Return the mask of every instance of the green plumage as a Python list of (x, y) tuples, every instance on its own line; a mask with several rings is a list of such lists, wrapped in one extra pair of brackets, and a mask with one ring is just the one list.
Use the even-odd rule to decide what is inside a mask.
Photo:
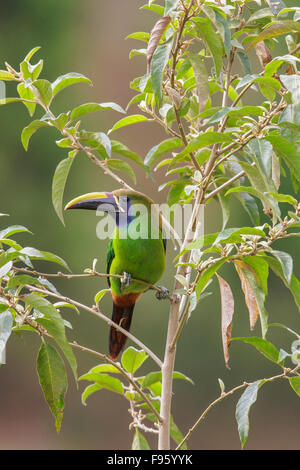
[[(166, 241), (163, 237), (161, 218), (159, 213), (152, 200), (143, 194), (130, 190), (121, 189), (110, 193), (90, 193), (76, 198), (66, 205), (66, 209), (87, 209), (94, 210), (102, 206), (104, 210), (116, 216), (116, 226), (113, 237), (108, 246), (107, 259), (107, 274), (118, 275), (107, 279), (110, 287), (113, 300), (113, 307), (112, 320), (124, 329), (129, 331), (135, 303), (141, 294), (150, 288), (148, 284), (155, 284), (162, 275), (165, 267), (165, 261)], [(110, 358), (116, 359), (124, 345), (127, 337), (116, 328), (112, 326), (110, 330), (109, 345)], [(122, 282), (120, 276), (127, 277), (127, 282)]]
[[(130, 197), (131, 208), (135, 204), (143, 204), (147, 209), (147, 213), (139, 215), (138, 226), (135, 218), (125, 225), (120, 224), (115, 230), (113, 237), (108, 247), (107, 260), (107, 272), (111, 274), (116, 274), (121, 275), (125, 272), (131, 275), (132, 279), (139, 279), (151, 284), (155, 284), (163, 274), (165, 267), (165, 258), (166, 240), (162, 238), (162, 232), (161, 221), (156, 212), (151, 210), (152, 201), (145, 196), (138, 193), (133, 193)], [(110, 283), (113, 293), (118, 296), (131, 293), (141, 293), (148, 289), (147, 285), (140, 283), (131, 280), (129, 287), (122, 287), (120, 279), (111, 277)], [(148, 238), (131, 238), (132, 231), (135, 237), (134, 228)], [(151, 238), (151, 231), (156, 234), (157, 238)], [(118, 195), (124, 191), (120, 190)]]

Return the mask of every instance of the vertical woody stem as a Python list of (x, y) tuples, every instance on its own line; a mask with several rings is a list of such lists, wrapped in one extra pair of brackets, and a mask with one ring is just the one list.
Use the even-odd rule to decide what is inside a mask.
[[(176, 333), (179, 322), (180, 316), (185, 305), (183, 302), (179, 302), (175, 296), (170, 308), (167, 337), (164, 360), (162, 368), (162, 385), (161, 406), (160, 413), (162, 421), (159, 425), (159, 433), (158, 450), (165, 450), (170, 449), (170, 422), (172, 395), (173, 376), (176, 353), (176, 344), (171, 348), (172, 341)], [(188, 243), (192, 241), (194, 237), (194, 227), (199, 212), (200, 190), (197, 193), (192, 216), (189, 223), (182, 249), (184, 249)], [(187, 275), (185, 266), (179, 265), (176, 274)], [(189, 258), (189, 253), (185, 253), (180, 256), (179, 264), (183, 263)], [(179, 289), (181, 285), (176, 279), (174, 286), (174, 290)]]

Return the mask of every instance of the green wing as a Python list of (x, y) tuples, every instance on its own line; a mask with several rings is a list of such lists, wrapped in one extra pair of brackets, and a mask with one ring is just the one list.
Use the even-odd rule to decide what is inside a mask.
[[(113, 240), (111, 240), (108, 247), (107, 258), (107, 274), (111, 273), (110, 272), (110, 267), (113, 260), (115, 256), (114, 250), (113, 247)], [(107, 278), (109, 287), (111, 286), (110, 279), (109, 277)]]

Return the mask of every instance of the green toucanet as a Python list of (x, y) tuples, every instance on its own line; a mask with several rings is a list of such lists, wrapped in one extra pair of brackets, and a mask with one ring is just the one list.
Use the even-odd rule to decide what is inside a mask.
[[(136, 302), (143, 292), (149, 289), (149, 285), (137, 281), (140, 280), (150, 284), (155, 284), (162, 275), (165, 267), (165, 261), (166, 241), (163, 235), (161, 220), (158, 210), (151, 199), (141, 193), (125, 189), (121, 189), (110, 192), (85, 194), (74, 199), (67, 204), (65, 209), (87, 209), (108, 212), (115, 220), (115, 230), (108, 246), (107, 259), (107, 273), (123, 277), (108, 277), (108, 283), (111, 289), (113, 304), (112, 320), (129, 332), (134, 307)], [(112, 359), (116, 359), (126, 340), (125, 335), (112, 326), (110, 330), (109, 343), (109, 354)]]

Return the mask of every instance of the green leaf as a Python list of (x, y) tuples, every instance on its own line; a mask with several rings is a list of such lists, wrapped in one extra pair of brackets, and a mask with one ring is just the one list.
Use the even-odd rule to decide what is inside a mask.
[(297, 200), (293, 197), (290, 195), (280, 194), (272, 192), (270, 192), (270, 193), (274, 199), (275, 199), (279, 202), (286, 203), (288, 203), (294, 206), (297, 205)]
[(23, 146), (26, 151), (28, 150), (29, 141), (32, 135), (39, 129), (43, 127), (49, 127), (49, 125), (46, 121), (38, 120), (33, 120), (29, 125), (24, 128), (21, 135), (21, 139)]
[(146, 32), (136, 32), (128, 35), (125, 39), (134, 39), (142, 41), (147, 43), (150, 37), (150, 34)]
[(223, 46), (222, 41), (211, 25), (209, 20), (207, 19), (197, 17), (193, 19), (196, 23), (198, 36), (203, 39), (209, 49), (214, 61), (216, 72), (216, 76), (219, 77), (222, 68)]
[(247, 51), (249, 51), (253, 46), (259, 42), (263, 41), (266, 39), (274, 38), (279, 36), (285, 34), (292, 32), (300, 32), (300, 25), (298, 22), (290, 20), (282, 20), (272, 24), (266, 28), (259, 34), (256, 37), (249, 45)]
[(251, 64), (249, 59), (247, 55), (242, 51), (237, 51), (238, 58), (239, 58), (242, 65), (246, 74), (246, 75), (251, 74)]
[(74, 355), (71, 347), (67, 340), (65, 333), (65, 328), (63, 320), (61, 316), (55, 307), (47, 300), (38, 295), (34, 294), (31, 294), (26, 297), (25, 301), (26, 305), (31, 307), (35, 309), (44, 315), (36, 318), (36, 321), (42, 325), (54, 339), (60, 347), (69, 363), (73, 372), (75, 379), (77, 379), (77, 366), (76, 359)]
[(6, 310), (1, 313), (0, 314), (0, 365), (5, 363), (5, 350), (6, 344), (10, 336), (12, 329), (13, 323), (13, 319), (11, 313), (7, 310)]
[(231, 57), (230, 56), (231, 42), (231, 34), (230, 30), (229, 23), (227, 20), (226, 15), (225, 17), (217, 10), (215, 10), (216, 19), (217, 23), (216, 25), (222, 37), (226, 54), (227, 58)]
[(28, 64), (28, 69), (31, 74), (32, 79), (33, 81), (37, 79), (38, 79), (39, 76), (43, 68), (43, 60), (41, 60), (36, 64), (34, 65)]
[(167, 0), (165, 1), (165, 5), (164, 16), (170, 15), (169, 14), (176, 9), (179, 2), (179, 0)]
[(136, 427), (135, 433), (132, 444), (131, 450), (150, 450), (150, 447), (145, 437), (139, 432), (137, 428)]
[(13, 266), (13, 262), (11, 261), (9, 261), (0, 268), (0, 279), (4, 278), (10, 271)]
[(52, 92), (51, 84), (48, 80), (44, 80), (40, 79), (36, 80), (32, 83), (32, 87), (36, 90), (36, 94), (37, 96), (45, 106), (47, 106), (51, 103), (53, 93)]
[(64, 226), (63, 210), (62, 206), (63, 200), (63, 196), (65, 187), (71, 166), (74, 160), (74, 156), (71, 155), (67, 158), (61, 161), (56, 168), (53, 178), (52, 185), (52, 202), (55, 210), (58, 216), (63, 224)]
[(268, 292), (268, 290), (267, 284), (269, 272), (269, 266), (268, 264), (264, 258), (260, 256), (245, 256), (244, 258), (243, 256), (243, 261), (253, 269), (259, 281), (259, 283), (265, 294), (266, 296)]
[(184, 144), (181, 139), (180, 139), (177, 137), (165, 140), (151, 148), (147, 154), (144, 161), (145, 165), (152, 167), (157, 161), (159, 159), (163, 156), (170, 152), (171, 152), (176, 149), (183, 146)]
[(72, 142), (70, 138), (61, 138), (63, 139), (56, 140), (56, 143), (58, 147), (63, 148), (71, 148), (72, 146)]
[[(17, 89), (20, 96), (20, 98), (24, 98), (24, 100), (29, 100), (27, 101), (23, 101), (24, 104), (28, 110), (30, 116), (33, 116), (35, 111), (36, 105), (37, 104), (33, 102), (35, 99), (34, 93), (32, 91), (29, 87), (26, 87), (24, 83), (19, 83)], [(28, 102), (30, 101), (33, 103)]]
[(88, 373), (81, 376), (78, 380), (85, 380), (94, 382), (101, 386), (101, 388), (104, 388), (119, 394), (123, 395), (124, 391), (123, 385), (121, 381), (118, 379), (107, 374), (100, 373), (88, 372)]
[(280, 80), (281, 80), (283, 84), (292, 95), (292, 100), (294, 105), (300, 104), (300, 76), (296, 75), (280, 75)]
[(65, 88), (74, 84), (81, 83), (85, 83), (92, 84), (91, 80), (84, 76), (84, 75), (77, 73), (69, 73), (58, 77), (51, 85), (52, 91), (54, 96), (59, 92)]
[(223, 219), (222, 226), (222, 230), (224, 230), (227, 224), (230, 217), (230, 198), (226, 198), (224, 195), (224, 190), (217, 195), (222, 212), (222, 221)]
[(84, 115), (98, 111), (108, 109), (114, 110), (121, 113), (126, 113), (122, 107), (115, 103), (111, 102), (107, 103), (89, 103), (83, 104), (73, 109), (70, 116), (71, 121), (75, 120), (83, 116)]
[(215, 262), (207, 269), (204, 271), (196, 285), (196, 289), (195, 289), (197, 296), (198, 300), (200, 296), (200, 295), (203, 291), (212, 277), (225, 262), (227, 261), (228, 257), (226, 257)]
[(147, 4), (140, 7), (140, 9), (152, 11), (158, 14), (163, 15), (164, 15), (164, 8), (160, 5), (153, 4), (149, 5)]
[(256, 11), (252, 14), (250, 16), (247, 21), (247, 23), (253, 22), (257, 20), (262, 18), (274, 16), (270, 8), (264, 8)]
[(266, 255), (264, 255), (264, 259), (266, 260), (273, 271), (276, 275), (282, 279), (287, 288), (289, 288), (294, 298), (296, 304), (300, 312), (300, 281), (294, 276), (296, 275), (292, 275), (291, 280), (289, 285), (288, 283), (285, 276), (284, 275), (281, 263), (276, 259)]
[(15, 80), (15, 78), (13, 74), (7, 71), (1, 70), (0, 71), (0, 80), (7, 81), (11, 81)]
[(216, 132), (207, 132), (201, 134), (190, 142), (185, 149), (176, 156), (176, 159), (179, 161), (185, 157), (189, 153), (208, 146), (215, 144), (223, 143), (227, 143), (231, 142), (231, 137), (227, 134)]
[(163, 44), (158, 45), (152, 56), (151, 64), (150, 69), (152, 86), (155, 97), (155, 99), (158, 109), (161, 103), (162, 97), (162, 87), (163, 73), (168, 62), (173, 42), (173, 35)]
[[(161, 370), (156, 372), (151, 372), (146, 375), (143, 379), (142, 386), (142, 388), (146, 388), (157, 382), (161, 382), (162, 378), (162, 374)], [(190, 378), (183, 374), (179, 372), (174, 371), (173, 374), (173, 379), (179, 379), (187, 381), (193, 385), (194, 385), (194, 383)]]
[(293, 261), (292, 257), (288, 253), (280, 251), (274, 250), (271, 251), (272, 255), (280, 262), (284, 276), (288, 284), (290, 285), (293, 272)]
[(280, 323), (272, 323), (268, 325), (274, 327), (279, 327), (285, 329), (291, 333), (291, 334), (295, 336), (299, 339), (300, 339), (300, 335), (296, 332), (290, 328), (285, 325), (284, 325)]
[[(52, 305), (54, 305), (56, 309), (65, 308), (70, 308), (74, 310), (79, 314), (80, 314), (80, 312), (78, 308), (74, 305), (70, 303), (66, 302), (57, 302)], [(40, 277), (39, 280), (40, 282)]]
[(5, 239), (3, 238), (9, 237), (17, 233), (26, 232), (31, 234), (32, 232), (29, 231), (26, 227), (19, 225), (14, 225), (6, 228), (1, 231), (0, 232), (0, 239)]
[[(25, 103), (25, 99), (23, 98), (16, 97), (14, 98), (8, 98), (0, 99), (0, 106), (5, 105), (10, 103), (21, 102)], [(35, 104), (34, 101), (33, 104)]]
[(114, 170), (112, 171), (116, 170), (121, 171), (127, 174), (133, 179), (134, 183), (136, 183), (136, 177), (134, 172), (130, 165), (126, 162), (122, 160), (116, 159), (108, 159), (106, 163), (109, 169)]
[(229, 228), (224, 230), (218, 235), (213, 244), (213, 245), (217, 245), (219, 243), (234, 243), (243, 241), (243, 239), (239, 236), (242, 235), (251, 235), (261, 237), (265, 237), (266, 236), (264, 231), (258, 228), (252, 227), (244, 227), (240, 228)]
[(239, 192), (244, 192), (249, 193), (254, 196), (261, 200), (265, 209), (270, 208), (272, 209), (273, 213), (273, 217), (279, 215), (280, 213), (278, 207), (277, 201), (274, 200), (271, 194), (272, 193), (263, 193), (260, 191), (251, 186), (239, 186), (230, 189), (226, 192), (225, 196), (227, 196), (232, 193)]
[(66, 113), (60, 113), (58, 117), (54, 119), (50, 119), (51, 123), (53, 123), (55, 127), (57, 127), (60, 131), (64, 130), (65, 127), (69, 120), (69, 116), (70, 112)]
[(298, 181), (300, 181), (300, 153), (295, 146), (288, 140), (283, 137), (276, 135), (269, 135), (264, 138), (271, 143), (275, 152), (278, 156), (283, 158), (291, 171)]
[(225, 116), (231, 116), (235, 118), (251, 115), (261, 116), (263, 114), (263, 110), (261, 107), (255, 106), (240, 106), (242, 107), (237, 107), (233, 109), (228, 107), (225, 107), (221, 109), (215, 113), (208, 119), (206, 123), (209, 124), (213, 123), (218, 122)]
[(251, 150), (254, 156), (254, 159), (257, 165), (264, 177), (267, 181), (271, 179), (272, 173), (272, 155), (273, 149), (271, 143), (263, 139), (254, 139), (249, 142), (248, 146)]
[(240, 398), (237, 404), (236, 409), (236, 419), (237, 421), (239, 434), (241, 442), (243, 448), (247, 440), (249, 431), (249, 414), (251, 406), (256, 402), (258, 390), (264, 384), (264, 380), (258, 380), (258, 381), (251, 383), (246, 389)]
[(26, 247), (19, 251), (20, 254), (25, 255), (32, 259), (36, 259), (43, 260), (56, 263), (62, 266), (67, 270), (70, 271), (70, 269), (66, 262), (60, 257), (52, 253), (38, 250), (32, 247)]
[(279, 356), (279, 352), (275, 346), (270, 342), (262, 338), (258, 337), (235, 337), (237, 338), (232, 338), (232, 341), (242, 341), (248, 344), (250, 344), (254, 346), (258, 351), (268, 359), (273, 362), (277, 364), (280, 362), (278, 360)]
[[(170, 416), (170, 435), (177, 445), (179, 445), (182, 441), (184, 437), (182, 433), (177, 426), (174, 421), (172, 416)], [(186, 450), (187, 448), (187, 444), (185, 443), (181, 446), (180, 450)]]
[(39, 285), (39, 281), (38, 279), (28, 275), (23, 274), (25, 275), (18, 275), (10, 278), (9, 283), (8, 281), (7, 287), (15, 287), (17, 286), (29, 284), (30, 285)]
[(34, 48), (33, 48), (26, 56), (24, 60), (29, 62), (32, 57), (32, 56), (42, 47), (38, 46)]
[(198, 112), (202, 112), (204, 109), (207, 101), (209, 97), (209, 87), (208, 74), (205, 65), (204, 60), (205, 59), (198, 54), (194, 54), (188, 53), (188, 57), (193, 69), (197, 87), (198, 105)]
[(79, 132), (80, 142), (87, 146), (88, 146), (96, 150), (101, 156), (104, 159), (110, 158), (111, 154), (111, 143), (109, 137), (105, 133), (101, 132), (88, 132), (83, 130)]
[(94, 299), (96, 304), (98, 304), (102, 298), (103, 298), (106, 293), (110, 292), (110, 289), (104, 289), (100, 291), (96, 294)]
[(113, 140), (111, 142), (111, 149), (112, 153), (116, 153), (124, 156), (129, 159), (133, 161), (144, 168), (145, 168), (145, 166), (142, 159), (139, 155), (134, 152), (133, 152), (125, 145), (120, 142)]
[(158, 372), (151, 372), (146, 375), (143, 379), (142, 386), (143, 389), (151, 386), (153, 383), (160, 382), (162, 378), (162, 372), (160, 371), (156, 371)]
[(141, 55), (146, 56), (147, 52), (147, 49), (143, 48), (139, 49), (132, 49), (129, 54), (129, 59), (130, 59), (135, 56), (137, 55)]
[(289, 377), (288, 379), (291, 386), (298, 396), (300, 397), (300, 377)]
[(123, 353), (121, 359), (122, 365), (124, 369), (128, 372), (132, 374), (141, 366), (148, 357), (148, 355), (142, 350), (137, 350), (137, 349), (133, 347), (128, 347)]
[(140, 122), (148, 121), (148, 119), (146, 116), (142, 115), (138, 114), (140, 115), (134, 115), (128, 116), (118, 121), (108, 132), (108, 134), (116, 130), (126, 126)]
[(270, 62), (265, 66), (265, 70), (264, 75), (272, 77), (277, 71), (283, 63), (295, 64), (295, 61), (300, 61), (300, 59), (294, 56), (287, 54), (283, 56), (278, 56), (276, 57)]
[(119, 369), (117, 369), (114, 365), (110, 364), (101, 364), (99, 365), (94, 367), (88, 372), (93, 373), (100, 373), (104, 372), (115, 373), (120, 373)]
[(39, 351), (37, 359), (37, 370), (41, 387), (43, 391), (46, 400), (55, 419), (55, 424), (57, 432), (59, 433), (63, 417), (63, 413), (65, 404), (65, 395), (67, 391), (67, 377), (64, 363), (59, 354), (53, 346), (47, 343), (43, 343)]
[(103, 389), (102, 385), (95, 383), (96, 384), (92, 384), (86, 387), (81, 396), (81, 400), (83, 405), (86, 405), (86, 401), (89, 396), (95, 392), (99, 390)]

